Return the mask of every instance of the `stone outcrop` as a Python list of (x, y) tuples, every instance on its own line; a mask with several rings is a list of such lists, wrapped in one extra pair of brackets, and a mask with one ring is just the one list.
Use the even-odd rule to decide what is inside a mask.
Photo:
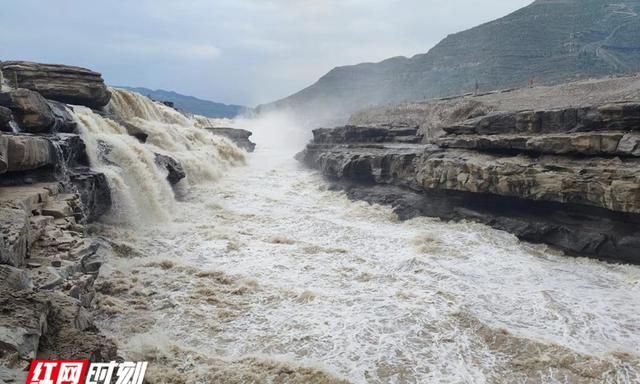
[(10, 124), (14, 120), (12, 112), (10, 109), (2, 106), (0, 106), (0, 131), (6, 132), (10, 132), (14, 131)]
[(458, 148), (498, 152), (506, 152), (513, 151), (546, 154), (569, 155), (604, 156), (640, 157), (640, 132), (602, 131), (600, 132), (584, 132), (560, 134), (524, 135), (515, 134), (507, 135), (488, 135), (484, 136), (468, 135), (451, 136), (435, 139), (436, 144), (444, 148)]
[(18, 89), (10, 92), (0, 93), (0, 105), (10, 109), (15, 117), (18, 124), (23, 131), (33, 133), (49, 133), (56, 120), (54, 114), (46, 100), (39, 93), (26, 89)]
[(0, 173), (30, 170), (36, 169), (42, 167), (55, 165), (57, 160), (54, 147), (48, 139), (36, 136), (16, 135), (5, 134), (0, 136), (0, 158), (5, 160), (0, 160)]
[(243, 129), (229, 128), (218, 128), (208, 127), (207, 130), (208, 131), (215, 135), (222, 136), (227, 138), (233, 142), (239, 147), (249, 152), (253, 152), (255, 148), (256, 144), (250, 141), (249, 137), (252, 136), (252, 132)]
[(640, 103), (620, 103), (597, 106), (570, 108), (565, 108), (553, 110), (529, 110), (518, 112), (494, 112), (442, 128), (446, 133), (455, 135), (466, 134), (492, 135), (497, 134), (522, 134), (565, 133), (623, 130), (640, 130)]
[(177, 184), (181, 180), (187, 176), (181, 164), (177, 160), (170, 156), (163, 154), (156, 153), (155, 158), (156, 164), (168, 172), (167, 176), (167, 180), (173, 185)]
[(0, 69), (5, 77), (14, 88), (26, 88), (37, 92), (45, 98), (69, 104), (83, 105), (93, 108), (101, 108), (109, 103), (111, 96), (100, 74), (96, 72), (83, 68), (64, 65), (43, 64), (23, 61), (6, 61), (0, 63)]
[(640, 263), (640, 161), (638, 150), (638, 135), (640, 110), (635, 102), (621, 104), (543, 111), (497, 112), (444, 127), (446, 135), (421, 144), (403, 142), (391, 137), (377, 127), (339, 127), (333, 131), (324, 129), (314, 130), (314, 140), (298, 158), (346, 189), (351, 197), (393, 205), (401, 216), (427, 215), (456, 220), (471, 219), (511, 232), (525, 240), (550, 244), (572, 254)]
[(418, 134), (418, 127), (402, 124), (388, 124), (390, 125), (368, 126), (363, 126), (347, 125), (342, 127), (332, 128), (322, 128), (314, 130), (314, 143), (370, 143), (393, 142), (418, 143), (422, 141), (422, 136)]
[(98, 239), (87, 238), (82, 223), (86, 217), (80, 195), (65, 192), (61, 183), (7, 187), (0, 187), (0, 308), (0, 364), (3, 368), (5, 376), (28, 367), (29, 361), (35, 357), (46, 358), (86, 359), (94, 361), (112, 360), (117, 357), (115, 345), (97, 331), (88, 309), (93, 305), (95, 294), (93, 285), (100, 268), (109, 256), (112, 247)]

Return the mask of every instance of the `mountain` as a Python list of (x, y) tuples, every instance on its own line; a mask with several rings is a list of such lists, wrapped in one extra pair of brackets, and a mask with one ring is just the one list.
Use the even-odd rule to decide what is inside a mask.
[(282, 100), (261, 106), (260, 110), (289, 107), (299, 112), (327, 117), (341, 113), (345, 114), (369, 106), (474, 92), (477, 84), (480, 91), (526, 86), (532, 78), (535, 84), (563, 82), (567, 80), (638, 71), (640, 66), (640, 0), (539, 0), (502, 18), (447, 37), (428, 52), (408, 58), (396, 57), (377, 63), (366, 63), (335, 68), (309, 87)]
[(120, 86), (117, 88), (124, 88), (141, 94), (158, 101), (167, 101), (173, 103), (175, 107), (184, 111), (191, 113), (214, 118), (233, 118), (243, 113), (248, 108), (238, 105), (229, 105), (201, 99), (191, 96), (183, 95), (172, 91), (160, 90), (153, 90), (142, 87), (132, 87)]

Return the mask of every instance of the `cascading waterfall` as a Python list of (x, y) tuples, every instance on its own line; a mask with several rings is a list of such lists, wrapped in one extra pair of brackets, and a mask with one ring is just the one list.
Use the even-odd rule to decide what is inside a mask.
[[(217, 179), (226, 167), (244, 162), (244, 152), (226, 139), (214, 136), (198, 125), (196, 120), (188, 117), (173, 109), (152, 101), (141, 95), (117, 89), (111, 89), (113, 98), (107, 109), (115, 119), (106, 118), (85, 107), (75, 106), (72, 112), (84, 141), (92, 168), (105, 174), (108, 179), (113, 198), (113, 207), (106, 220), (113, 222), (151, 222), (168, 220), (175, 201), (174, 191), (166, 178), (168, 172), (156, 164), (156, 154), (167, 155), (179, 161), (187, 173), (187, 183)], [(129, 134), (126, 128), (116, 120), (120, 120), (136, 127), (148, 134), (147, 142), (143, 143)]]
[(197, 117), (188, 117), (174, 109), (153, 101), (139, 94), (124, 90), (111, 88), (113, 97), (110, 106), (111, 112), (117, 116), (140, 129), (148, 135), (147, 144), (155, 153), (167, 154), (177, 159), (183, 166), (187, 175), (187, 182), (194, 183), (213, 180), (217, 179), (228, 166), (244, 163), (244, 153), (226, 138), (212, 135), (203, 128), (211, 123), (209, 119)]
[(100, 116), (85, 107), (74, 107), (74, 113), (79, 129), (87, 148), (87, 152), (91, 166), (107, 176), (113, 197), (113, 205), (109, 220), (116, 222), (127, 222), (143, 220), (167, 220), (174, 198), (173, 192), (166, 178), (166, 174), (155, 164), (155, 156), (151, 150), (127, 134), (127, 130), (114, 121)]
[[(10, 90), (11, 88), (7, 82), (4, 76), (2, 71), (0, 69), (0, 92), (4, 92)], [(11, 128), (13, 133), (20, 133), (20, 127), (14, 122), (16, 121), (11, 121), (10, 120), (9, 125)]]

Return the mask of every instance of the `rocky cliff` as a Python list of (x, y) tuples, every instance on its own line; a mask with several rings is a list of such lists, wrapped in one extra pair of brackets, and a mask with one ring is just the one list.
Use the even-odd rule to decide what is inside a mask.
[[(243, 160), (244, 153), (229, 141), (209, 133), (199, 124), (207, 118), (197, 119), (133, 93), (106, 87), (100, 74), (78, 67), (12, 61), (0, 63), (0, 308), (0, 382), (24, 381), (24, 369), (32, 358), (85, 359), (96, 361), (112, 360), (117, 357), (115, 345), (101, 334), (93, 323), (91, 314), (97, 302), (94, 284), (102, 265), (112, 254), (112, 243), (90, 233), (87, 226), (106, 215), (113, 220), (123, 211), (131, 216), (141, 216), (152, 210), (162, 218), (175, 197), (172, 186), (189, 178), (215, 179), (226, 166)], [(249, 131), (228, 129), (221, 133), (253, 150)]]
[(305, 115), (313, 115), (322, 118), (348, 113), (365, 107), (390, 103), (474, 92), (477, 84), (480, 91), (525, 86), (531, 79), (537, 83), (553, 83), (579, 78), (637, 71), (640, 67), (640, 44), (638, 39), (640, 2), (635, 0), (613, 2), (608, 0), (537, 0), (530, 5), (500, 19), (448, 36), (427, 53), (417, 55), (411, 58), (397, 57), (378, 63), (367, 63), (333, 69), (308, 88), (286, 98), (263, 107), (263, 109), (289, 107)]
[(314, 139), (299, 157), (306, 165), (320, 170), (324, 175), (344, 188), (351, 197), (392, 205), (403, 218), (419, 215), (434, 216), (449, 220), (474, 220), (510, 232), (527, 241), (546, 243), (559, 248), (570, 254), (640, 263), (640, 132), (640, 103), (625, 102), (612, 104), (543, 110), (508, 111), (493, 111), (443, 126), (444, 135), (424, 141), (417, 126), (390, 124), (383, 126), (352, 126), (314, 130)]
[(111, 205), (111, 192), (105, 175), (90, 168), (85, 145), (77, 131), (77, 125), (64, 101), (95, 107), (103, 106), (109, 101), (110, 95), (99, 74), (82, 68), (46, 65), (24, 62), (2, 62), (0, 68), (5, 79), (0, 96), (0, 178), (0, 304), (3, 309), (0, 319), (0, 381), (23, 381), (24, 369), (32, 358), (80, 358), (98, 361), (117, 358), (115, 345), (98, 331), (91, 318), (90, 310), (95, 293), (93, 283), (111, 248), (107, 243), (86, 234), (85, 226), (107, 212)]

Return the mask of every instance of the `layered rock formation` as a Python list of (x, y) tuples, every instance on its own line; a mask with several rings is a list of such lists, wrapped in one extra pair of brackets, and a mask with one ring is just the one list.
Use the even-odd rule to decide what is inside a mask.
[[(91, 311), (96, 305), (94, 283), (103, 263), (109, 258), (111, 247), (106, 241), (89, 235), (86, 226), (108, 212), (110, 219), (126, 223), (168, 219), (175, 193), (171, 186), (191, 175), (196, 180), (216, 177), (218, 169), (244, 160), (244, 153), (233, 145), (206, 132), (199, 119), (152, 101), (138, 94), (107, 88), (99, 74), (82, 68), (21, 62), (2, 62), (0, 66), (0, 80), (4, 77), (0, 94), (0, 307), (0, 383), (7, 379), (23, 381), (20, 374), (33, 358), (112, 360), (117, 357), (114, 344), (101, 335), (91, 320)], [(255, 145), (248, 140), (252, 132), (230, 129), (222, 129), (215, 134), (226, 136), (252, 151)]]
[(89, 359), (94, 361), (109, 360), (117, 358), (115, 345), (97, 331), (89, 313), (95, 293), (93, 283), (110, 249), (107, 244), (87, 236), (84, 226), (107, 212), (111, 205), (111, 192), (105, 176), (90, 169), (85, 144), (76, 131), (76, 123), (63, 101), (95, 106), (105, 105), (109, 95), (100, 92), (104, 85), (99, 75), (80, 68), (17, 62), (0, 63), (4, 75), (17, 82), (20, 87), (0, 93), (0, 132), (0, 171), (0, 305), (3, 309), (0, 315), (0, 380), (24, 380), (21, 373), (33, 358), (48, 358)]
[(36, 91), (45, 98), (69, 104), (84, 105), (94, 108), (100, 108), (108, 104), (111, 96), (102, 78), (101, 74), (84, 68), (62, 65), (44, 64), (22, 61), (6, 61), (0, 63), (0, 70), (13, 88), (24, 88)]
[(231, 128), (215, 127), (207, 127), (206, 129), (211, 133), (215, 135), (226, 137), (239, 147), (249, 152), (253, 152), (255, 148), (256, 144), (250, 141), (250, 136), (252, 136), (252, 132), (242, 129)]
[(415, 145), (415, 132), (405, 131), (405, 137), (389, 136), (389, 128), (353, 126), (314, 130), (314, 140), (299, 158), (311, 167), (319, 169), (324, 175), (346, 187), (350, 196), (393, 205), (402, 216), (427, 215), (450, 219), (471, 219), (511, 232), (525, 240), (550, 244), (573, 254), (640, 263), (640, 153), (638, 147), (640, 105), (635, 103), (620, 103), (576, 108), (513, 112), (493, 112), (443, 127), (445, 135)]

